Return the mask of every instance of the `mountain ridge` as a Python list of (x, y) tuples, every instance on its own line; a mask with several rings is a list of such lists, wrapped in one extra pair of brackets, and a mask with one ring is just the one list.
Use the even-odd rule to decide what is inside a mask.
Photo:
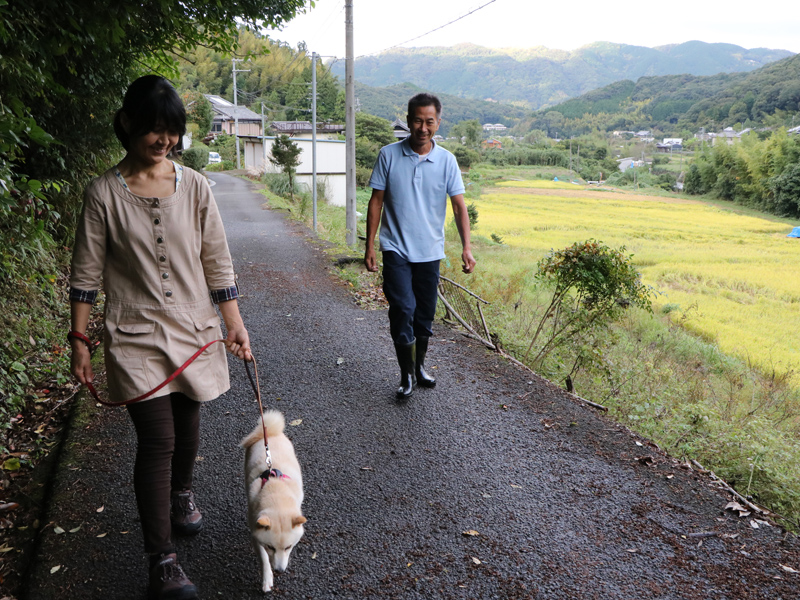
[[(692, 41), (650, 48), (604, 41), (594, 42), (572, 51), (552, 49), (541, 46), (526, 48), (490, 48), (471, 43), (445, 47), (398, 48), (373, 56), (362, 57), (356, 60), (355, 77), (358, 82), (377, 88), (409, 83), (421, 88), (458, 97), (502, 102), (535, 110), (554, 105), (622, 79), (636, 80), (641, 77), (678, 74), (709, 75), (750, 71), (794, 54), (786, 50), (761, 48), (747, 49), (733, 44)], [(333, 64), (333, 72), (343, 71), (343, 65)]]

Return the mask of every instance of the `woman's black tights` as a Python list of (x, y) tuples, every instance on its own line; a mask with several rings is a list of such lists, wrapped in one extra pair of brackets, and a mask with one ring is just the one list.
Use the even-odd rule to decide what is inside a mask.
[(201, 403), (193, 400), (181, 393), (172, 394), (128, 405), (127, 409), (135, 427), (138, 441), (134, 473), (134, 488), (144, 536), (145, 551), (151, 554), (161, 553), (172, 549), (170, 513), (170, 492), (191, 489), (193, 470), (199, 446), (199, 411)]

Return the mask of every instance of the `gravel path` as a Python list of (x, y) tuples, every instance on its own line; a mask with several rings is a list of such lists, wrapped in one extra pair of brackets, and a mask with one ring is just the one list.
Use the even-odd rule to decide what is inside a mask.
[[(263, 200), (246, 181), (214, 173), (214, 191), (223, 216), (242, 291), (241, 307), (258, 361), (265, 403), (284, 412), (304, 472), (308, 526), (286, 573), (276, 574), (274, 598), (516, 599), (796, 599), (800, 578), (780, 565), (800, 570), (800, 545), (794, 537), (724, 509), (730, 498), (715, 488), (707, 475), (691, 471), (552, 385), (512, 365), (452, 330), (436, 324), (428, 359), (439, 382), (435, 390), (418, 390), (407, 405), (393, 399), (398, 374), (385, 311), (362, 311), (330, 273), (331, 263), (303, 228), (260, 206)], [(131, 482), (134, 435), (124, 410), (102, 409), (85, 400), (73, 420), (37, 556), (23, 599), (145, 599), (146, 571)], [(178, 540), (179, 557), (204, 599), (262, 599), (257, 561), (247, 536), (240, 439), (257, 424), (258, 411), (241, 364), (231, 359), (232, 391), (203, 408), (201, 454), (196, 471), (196, 493), (207, 527), (197, 538)]]

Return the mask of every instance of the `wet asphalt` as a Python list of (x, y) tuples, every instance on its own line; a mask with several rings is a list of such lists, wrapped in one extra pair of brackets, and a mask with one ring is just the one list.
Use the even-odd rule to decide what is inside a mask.
[[(305, 476), (306, 535), (295, 550), (287, 572), (276, 575), (272, 597), (297, 599), (368, 598), (428, 599), (741, 598), (791, 599), (778, 564), (798, 557), (796, 544), (786, 549), (776, 528), (755, 530), (723, 510), (728, 498), (710, 487), (708, 482), (551, 384), (515, 366), (442, 324), (436, 324), (427, 361), (439, 383), (434, 390), (418, 390), (407, 404), (393, 398), (399, 376), (385, 310), (367, 311), (356, 306), (348, 287), (335, 279), (332, 262), (305, 228), (262, 206), (265, 199), (246, 180), (213, 173), (214, 193), (224, 221), (242, 295), (240, 305), (257, 360), (265, 405), (283, 411)], [(124, 410), (100, 408), (85, 398), (75, 415), (57, 474), (47, 519), (23, 600), (146, 598), (147, 573), (131, 480), (135, 438)], [(202, 407), (202, 438), (194, 489), (207, 526), (197, 537), (177, 539), (179, 558), (203, 599), (261, 599), (259, 566), (246, 527), (241, 440), (257, 423), (258, 409), (241, 363), (230, 357), (232, 390)], [(763, 579), (748, 581), (733, 543), (716, 535), (692, 540), (685, 533), (723, 530), (761, 548)]]

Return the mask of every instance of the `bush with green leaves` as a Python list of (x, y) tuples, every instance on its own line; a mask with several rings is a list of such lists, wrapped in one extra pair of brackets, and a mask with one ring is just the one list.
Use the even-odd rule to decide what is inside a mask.
[(208, 165), (209, 155), (209, 151), (208, 147), (202, 144), (196, 144), (182, 153), (182, 160), (186, 166), (199, 172), (203, 170)]
[(537, 279), (552, 289), (552, 297), (532, 337), (525, 356), (525, 360), (535, 349), (532, 363), (536, 369), (556, 349), (567, 345), (579, 350), (569, 375), (573, 375), (582, 367), (595, 362), (604, 345), (611, 342), (606, 327), (619, 317), (623, 310), (634, 305), (652, 313), (651, 288), (642, 284), (640, 275), (631, 262), (632, 255), (625, 255), (625, 247), (613, 249), (600, 242), (591, 239), (584, 242), (577, 242), (565, 249), (551, 251), (538, 264)]
[(470, 228), (475, 228), (477, 224), (479, 215), (477, 207), (474, 203), (471, 203), (466, 206), (469, 220)]

